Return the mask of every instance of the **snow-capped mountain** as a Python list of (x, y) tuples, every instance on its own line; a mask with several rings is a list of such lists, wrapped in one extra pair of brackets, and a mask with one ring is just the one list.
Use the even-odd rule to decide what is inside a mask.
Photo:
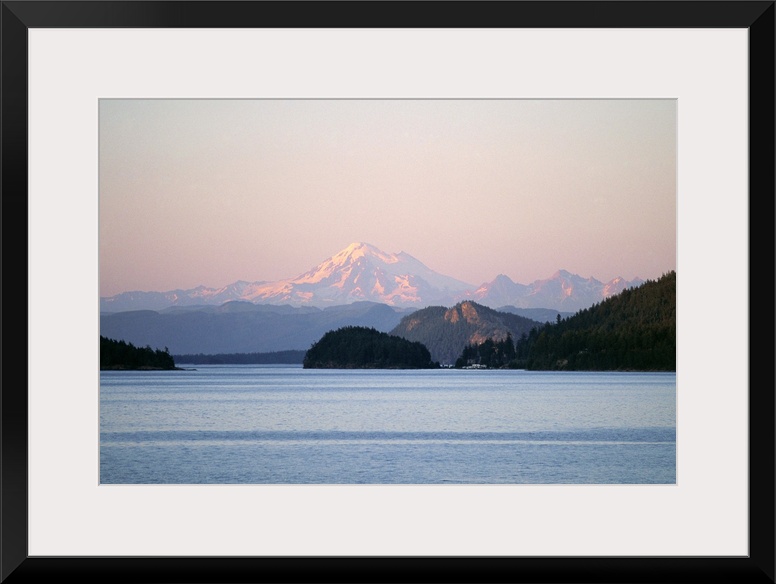
[(466, 290), (471, 289), (472, 285), (435, 272), (407, 253), (388, 254), (367, 243), (355, 242), (305, 273), (292, 279), (246, 287), (242, 298), (255, 302), (286, 303), (290, 304), (333, 305), (368, 300), (396, 306), (411, 306), (440, 302)]
[(264, 303), (323, 307), (362, 301), (372, 301), (399, 307), (406, 306), (424, 306), (449, 302), (458, 295), (475, 287), (471, 284), (437, 273), (407, 253), (387, 253), (367, 243), (355, 242), (298, 277), (272, 282), (248, 282), (240, 281), (218, 289), (199, 287), (194, 289), (163, 292), (127, 292), (100, 299), (100, 308), (104, 313), (143, 309), (157, 310), (172, 306), (211, 305), (236, 300)]
[(574, 312), (586, 308), (627, 288), (639, 286), (644, 281), (638, 278), (628, 282), (619, 276), (604, 284), (594, 278), (585, 278), (560, 269), (548, 279), (538, 280), (529, 285), (517, 284), (505, 275), (500, 275), (490, 283), (483, 284), (468, 297), (492, 308), (504, 306), (513, 306), (519, 308), (549, 308), (557, 310)]
[(132, 310), (159, 310), (174, 306), (220, 305), (230, 301), (242, 300), (246, 288), (263, 284), (263, 282), (250, 283), (243, 281), (238, 281), (220, 288), (210, 288), (202, 286), (187, 290), (178, 289), (164, 292), (142, 291), (125, 292), (114, 296), (100, 298), (100, 312), (118, 312)]
[(513, 282), (507, 275), (500, 274), (492, 281), (488, 283), (484, 283), (470, 294), (471, 299), (490, 307), (513, 305), (515, 300), (527, 296), (531, 291), (531, 287)]
[(173, 306), (217, 305), (236, 300), (262, 304), (320, 307), (340, 305), (361, 301), (371, 301), (398, 307), (450, 306), (464, 300), (473, 300), (488, 307), (547, 308), (562, 311), (574, 311), (588, 307), (626, 288), (641, 284), (642, 280), (626, 281), (618, 277), (605, 284), (593, 278), (586, 279), (562, 270), (545, 280), (538, 280), (529, 285), (518, 284), (505, 275), (499, 275), (494, 280), (479, 287), (436, 272), (407, 253), (387, 253), (367, 243), (355, 242), (298, 277), (272, 282), (251, 282), (239, 281), (220, 288), (199, 287), (189, 290), (176, 290), (165, 292), (126, 292), (114, 296), (100, 298), (100, 311), (105, 312), (120, 312), (132, 310), (159, 310)]
[(604, 285), (603, 296), (605, 298), (618, 294), (627, 288), (638, 287), (645, 282), (640, 278), (635, 278), (634, 280), (628, 281), (621, 277), (616, 277)]

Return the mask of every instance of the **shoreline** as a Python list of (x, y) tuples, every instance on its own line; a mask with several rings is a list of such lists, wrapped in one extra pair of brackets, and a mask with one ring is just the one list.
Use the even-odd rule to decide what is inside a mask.
[(120, 365), (113, 365), (115, 366), (100, 367), (100, 371), (196, 371), (196, 368), (189, 368), (175, 367), (169, 368), (148, 366), (132, 367), (128, 367)]

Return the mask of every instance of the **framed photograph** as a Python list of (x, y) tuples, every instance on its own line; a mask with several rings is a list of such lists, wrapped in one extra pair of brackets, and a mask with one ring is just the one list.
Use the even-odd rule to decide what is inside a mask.
[[(2, 163), (5, 297), (2, 404), (2, 582), (36, 582), (72, 578), (85, 582), (378, 582), (774, 582), (774, 2), (389, 2), (29, 1), (2, 1)], [(635, 361), (613, 364), (616, 351), (584, 346), (539, 365), (539, 328), (524, 323), (543, 322), (542, 343), (573, 320), (574, 312), (613, 296), (667, 283), (673, 284), (673, 345), (667, 351), (658, 330)], [(238, 368), (276, 383), (274, 366), (201, 364), (197, 356), (244, 358), (246, 346), (258, 356), (285, 349), (284, 390), (248, 405)], [(510, 305), (509, 326), (484, 342), (473, 332), (464, 351), (438, 340), (443, 322), (485, 317)], [(572, 372), (601, 358), (613, 369), (650, 371), (646, 377), (625, 373), (614, 390), (581, 397)], [(561, 370), (541, 380), (543, 390), (504, 400), (499, 381), (509, 368)], [(315, 369), (351, 367), (357, 357), (383, 373), (334, 377)], [(407, 368), (422, 368), (427, 391), (394, 389)], [(332, 357), (333, 322), (350, 337), (348, 357)], [(477, 400), (445, 384), (453, 378), (480, 380)], [(165, 374), (191, 377), (187, 390), (158, 385)], [(564, 419), (538, 420), (560, 401), (567, 405)], [(212, 407), (192, 410), (191, 391), (210, 400)], [(343, 306), (373, 312), (337, 321)], [(551, 302), (548, 281), (562, 289), (563, 301)]]

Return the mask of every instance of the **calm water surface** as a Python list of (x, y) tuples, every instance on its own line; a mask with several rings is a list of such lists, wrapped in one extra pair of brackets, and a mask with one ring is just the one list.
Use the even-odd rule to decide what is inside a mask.
[(239, 484), (465, 484), (527, 483), (531, 484), (676, 483), (676, 373), (606, 373), (440, 370), (417, 371), (359, 370), (307, 370), (297, 366), (197, 365), (194, 371), (144, 372), (100, 372), (100, 477), (102, 483)]

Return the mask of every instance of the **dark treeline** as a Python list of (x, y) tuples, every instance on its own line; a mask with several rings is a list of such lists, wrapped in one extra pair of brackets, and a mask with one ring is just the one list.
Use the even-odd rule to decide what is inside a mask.
[(422, 343), (411, 341), (366, 327), (348, 326), (327, 333), (308, 350), (303, 361), (304, 368), (427, 368), (438, 367), (439, 363), (432, 363), (429, 351)]
[(648, 370), (676, 371), (676, 273), (672, 270), (657, 280), (649, 280), (637, 288), (626, 289), (619, 294), (578, 312), (574, 316), (533, 329), (528, 335), (523, 335), (516, 343), (516, 357), (510, 366), (533, 370)]
[(100, 370), (122, 369), (126, 370), (149, 369), (156, 369), (169, 370), (176, 369), (174, 359), (169, 353), (168, 349), (160, 350), (149, 347), (135, 347), (133, 344), (100, 336)]
[(179, 363), (202, 364), (302, 364), (305, 354), (305, 350), (286, 350), (282, 351), (257, 353), (201, 354), (190, 354), (174, 355), (175, 361)]
[(481, 365), (491, 368), (498, 368), (507, 367), (516, 357), (515, 345), (509, 332), (506, 338), (500, 341), (489, 339), (480, 344), (469, 344), (463, 351), (461, 355), (456, 361), (455, 368), (462, 368), (471, 365)]
[(648, 281), (636, 288), (631, 288), (564, 319), (559, 315), (555, 323), (547, 323), (521, 335), (513, 347), (511, 337), (500, 342), (490, 339), (480, 344), (468, 344), (456, 362), (458, 368), (470, 365), (483, 365), (489, 368), (507, 367), (534, 370), (595, 370), (676, 371), (676, 275), (673, 270), (655, 281)]

